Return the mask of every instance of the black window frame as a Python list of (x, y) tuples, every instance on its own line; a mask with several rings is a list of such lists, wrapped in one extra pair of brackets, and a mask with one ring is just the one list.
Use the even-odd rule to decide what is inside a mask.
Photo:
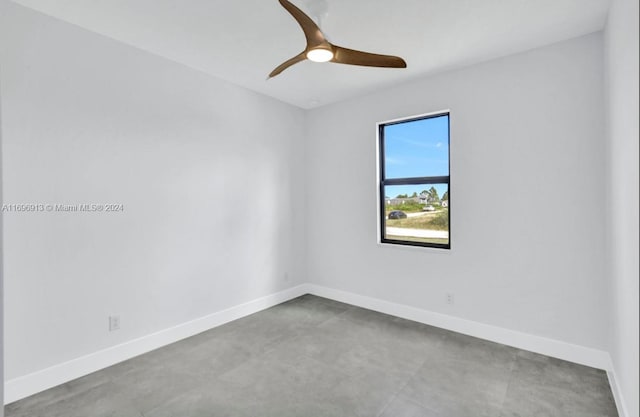
[[(379, 235), (380, 243), (441, 249), (451, 250), (451, 149), (450, 145), (451, 141), (451, 115), (449, 110), (437, 112), (404, 118), (391, 121), (378, 123), (378, 178), (379, 208)], [(449, 219), (448, 220), (448, 244), (421, 242), (386, 238), (385, 197), (385, 186), (402, 185), (417, 185), (419, 184), (447, 184), (449, 202), (447, 207)], [(387, 179), (385, 175), (385, 162), (384, 129), (387, 126), (413, 122), (443, 116), (447, 116), (448, 172), (449, 175), (443, 176), (412, 177), (406, 178), (397, 178)]]

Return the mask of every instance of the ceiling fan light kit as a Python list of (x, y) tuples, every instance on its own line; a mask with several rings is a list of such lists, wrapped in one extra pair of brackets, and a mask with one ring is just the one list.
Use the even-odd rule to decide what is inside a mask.
[(307, 59), (316, 62), (327, 62), (333, 59), (334, 55), (332, 51), (328, 49), (319, 48), (309, 50), (306, 54)]
[(406, 68), (406, 63), (402, 58), (395, 56), (377, 54), (359, 51), (341, 47), (330, 43), (315, 22), (297, 7), (287, 0), (279, 0), (280, 4), (291, 14), (301, 27), (306, 38), (307, 44), (306, 49), (299, 54), (283, 63), (276, 68), (269, 74), (269, 78), (275, 77), (289, 67), (307, 59), (316, 62), (331, 62), (344, 64), (375, 67), (398, 68)]

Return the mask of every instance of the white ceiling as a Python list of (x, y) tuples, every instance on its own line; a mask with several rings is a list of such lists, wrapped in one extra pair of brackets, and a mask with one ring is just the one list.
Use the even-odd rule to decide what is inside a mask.
[[(358, 67), (327, 63), (320, 64), (306, 61), (290, 68), (276, 78), (266, 81), (267, 74), (280, 63), (302, 51), (305, 46), (304, 34), (291, 16), (274, 0), (14, 0), (15, 2), (120, 41), (303, 108), (312, 108), (367, 93), (388, 85), (522, 51), (600, 30), (604, 27), (610, 0), (329, 0), (329, 13), (322, 23), (325, 34), (336, 44), (354, 49), (401, 56), (407, 61), (408, 69), (389, 69)], [(306, 0), (291, 0), (302, 9), (308, 11)]]

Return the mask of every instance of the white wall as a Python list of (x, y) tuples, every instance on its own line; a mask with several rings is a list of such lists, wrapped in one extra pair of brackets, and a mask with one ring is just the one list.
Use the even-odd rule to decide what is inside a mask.
[[(3, 249), (4, 245), (3, 240), (3, 214), (0, 210), (0, 376), (2, 376), (0, 387), (0, 417), (4, 416), (4, 352), (4, 304), (4, 277), (3, 254)], [(0, 102), (0, 204), (4, 203), (2, 188), (3, 188), (2, 163), (2, 132), (3, 128), (2, 121), (2, 114), (1, 99)], [(3, 7), (4, 2), (0, 0), (0, 8)], [(3, 72), (0, 66), (0, 74)], [(1, 96), (1, 84), (0, 86), (0, 98)]]
[[(611, 175), (607, 172), (602, 40), (597, 34), (414, 82), (307, 113), (13, 4), (3, 5), (0, 44), (4, 201), (10, 203), (124, 203), (124, 213), (5, 213), (6, 336), (7, 379), (12, 379), (287, 288), (304, 281), (591, 348), (609, 350), (610, 310), (618, 320), (614, 357), (623, 390), (637, 407), (637, 307), (637, 213), (637, 123), (629, 127), (638, 105), (625, 113), (628, 90), (623, 85), (633, 72), (624, 42), (633, 42), (626, 29), (625, 11), (614, 3), (608, 35), (611, 93)], [(452, 246), (451, 252), (383, 246), (376, 244), (375, 122), (444, 109), (452, 111)], [(615, 303), (610, 304), (606, 238), (614, 241)], [(635, 213), (632, 192), (613, 194), (611, 203), (603, 190), (622, 181), (635, 190)], [(122, 330), (107, 333), (107, 315), (121, 314)], [(621, 216), (609, 237), (603, 220), (610, 213)], [(446, 305), (444, 292), (455, 292), (456, 305)], [(635, 180), (625, 175), (635, 165)], [(629, 346), (635, 322), (635, 347)]]
[[(304, 237), (303, 181), (296, 172), (302, 153), (305, 114), (300, 110), (11, 3), (6, 5), (1, 30), (2, 97), (4, 198), (6, 203), (124, 203), (124, 213), (5, 213), (5, 245), (6, 379), (11, 379), (291, 287), (300, 280), (305, 258), (295, 243)], [(120, 314), (122, 329), (109, 334), (106, 321), (110, 314)]]
[[(605, 351), (609, 304), (605, 274), (605, 160), (602, 45), (601, 34), (596, 34), (396, 87), (375, 94), (314, 110), (308, 114), (308, 220), (308, 276), (311, 283)], [(451, 206), (452, 251), (382, 246), (376, 243), (376, 122), (451, 108)], [(445, 303), (445, 292), (456, 294), (453, 307)]]
[(606, 30), (605, 40), (608, 105), (608, 130), (610, 182), (607, 187), (610, 191), (609, 222), (609, 240), (611, 268), (608, 275), (613, 291), (612, 343), (610, 349), (613, 359), (617, 382), (620, 386), (628, 417), (637, 417), (639, 413), (638, 394), (640, 390), (638, 369), (639, 339), (638, 263), (639, 243), (639, 156), (639, 137), (638, 116), (639, 112), (638, 19), (638, 0), (613, 0)]

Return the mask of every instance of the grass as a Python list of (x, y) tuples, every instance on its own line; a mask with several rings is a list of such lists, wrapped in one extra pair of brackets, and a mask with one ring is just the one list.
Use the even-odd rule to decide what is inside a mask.
[(421, 212), (424, 206), (423, 204), (416, 202), (412, 201), (408, 201), (403, 204), (395, 205), (392, 206), (387, 204), (385, 208), (385, 212), (387, 215), (390, 211), (399, 210), (406, 212)]
[(401, 210), (407, 213), (414, 213), (420, 211), (422, 211), (422, 207), (424, 207), (424, 204), (417, 203), (414, 201), (408, 201), (405, 203), (392, 206), (387, 205), (386, 209), (387, 215), (390, 211), (397, 210)]
[(447, 209), (443, 209), (435, 212), (426, 212), (423, 215), (404, 219), (386, 219), (386, 225), (392, 227), (431, 230), (448, 230), (449, 226), (449, 218)]
[[(385, 205), (385, 215), (392, 211), (399, 210), (408, 213), (423, 212), (424, 204), (411, 201), (408, 201), (403, 204), (393, 205)], [(447, 210), (448, 209), (437, 204), (432, 204), (436, 212)]]

